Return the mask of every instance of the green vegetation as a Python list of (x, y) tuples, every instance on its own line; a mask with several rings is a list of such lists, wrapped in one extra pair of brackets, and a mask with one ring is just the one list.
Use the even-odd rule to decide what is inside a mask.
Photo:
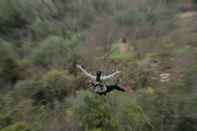
[[(197, 131), (197, 58), (197, 30), (196, 23), (197, 19), (196, 4), (196, 0), (191, 0), (191, 7), (186, 4), (184, 8), (193, 8), (191, 12), (183, 12), (179, 5), (184, 5), (187, 1), (151, 0), (0, 0), (0, 131)], [(116, 68), (122, 71), (119, 78), (115, 78), (107, 83), (118, 81), (118, 84), (128, 86), (129, 90), (128, 93), (122, 93), (115, 91), (105, 96), (99, 96), (91, 92), (88, 83), (88, 79), (76, 68), (76, 64), (82, 64), (93, 73), (97, 70), (103, 70), (105, 74), (113, 72)], [(128, 53), (119, 54), (118, 43), (124, 37), (128, 45)]]

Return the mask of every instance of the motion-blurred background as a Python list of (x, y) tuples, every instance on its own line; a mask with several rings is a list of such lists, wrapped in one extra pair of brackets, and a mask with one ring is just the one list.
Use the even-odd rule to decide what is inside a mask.
[[(0, 0), (0, 131), (197, 131), (197, 15), (197, 0)], [(118, 69), (121, 70), (121, 75), (111, 81), (107, 81), (108, 85), (115, 83), (129, 87), (129, 93), (113, 92), (105, 96), (98, 96), (92, 93), (89, 87), (87, 78), (76, 68), (75, 64), (81, 64), (89, 71), (94, 74), (96, 70), (102, 70), (106, 75)]]

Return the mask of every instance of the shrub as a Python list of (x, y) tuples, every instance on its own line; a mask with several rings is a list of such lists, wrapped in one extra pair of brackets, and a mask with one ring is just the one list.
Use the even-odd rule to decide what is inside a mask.
[(195, 88), (197, 85), (196, 78), (197, 80), (197, 66), (195, 64), (191, 64), (193, 65), (188, 66), (188, 69), (185, 74), (184, 79), (186, 83), (187, 88), (188, 86), (188, 91), (196, 91), (196, 88)]
[(12, 33), (16, 28), (20, 28), (25, 26), (27, 23), (27, 21), (26, 20), (22, 18), (21, 14), (17, 11), (15, 6), (12, 2), (12, 1), (5, 0), (1, 0), (0, 3), (0, 33), (3, 35), (10, 33)]
[(61, 100), (66, 96), (70, 94), (71, 94), (75, 87), (74, 83), (75, 77), (70, 74), (67, 73), (63, 70), (53, 70), (49, 71), (46, 75), (45, 74), (43, 78), (44, 86), (48, 90), (49, 96), (53, 97), (55, 99)]
[(0, 115), (0, 129), (1, 129), (11, 124), (12, 122), (12, 120), (10, 116), (9, 115), (1, 114)]
[(39, 40), (43, 39), (44, 38), (45, 38), (50, 35), (54, 35), (61, 36), (63, 31), (61, 25), (54, 22), (50, 21), (46, 19), (47, 20), (43, 20), (38, 17), (33, 21), (33, 22), (31, 26), (32, 32), (34, 39)]
[(79, 39), (77, 35), (75, 38), (75, 35), (69, 39), (65, 39), (61, 37), (53, 36), (48, 37), (47, 39), (40, 43), (40, 45), (33, 50), (32, 55), (32, 59), (33, 63), (40, 66), (45, 67), (51, 68), (52, 67), (65, 68), (73, 62), (71, 61), (75, 62), (71, 59), (75, 58), (76, 55), (75, 50), (73, 50), (78, 44), (79, 43)]
[(30, 131), (30, 129), (27, 124), (21, 122), (17, 122), (19, 123), (16, 123), (7, 127), (4, 128), (0, 130), (1, 131)]
[(64, 67), (66, 65), (67, 61), (68, 53), (69, 53), (68, 42), (62, 38), (61, 37), (51, 36), (52, 37), (48, 37), (47, 39), (40, 43), (40, 45), (33, 50), (32, 57), (34, 63), (38, 65), (40, 65), (46, 67), (56, 67), (60, 66)]
[(146, 17), (144, 13), (145, 12), (141, 12), (136, 10), (130, 10), (128, 11), (127, 11), (123, 14), (121, 14), (117, 16), (114, 17), (115, 20), (118, 24), (123, 25), (129, 25), (142, 24), (144, 21), (145, 23)]
[[(22, 89), (23, 85), (21, 87), (22, 82), (19, 86), (18, 84), (19, 92), (25, 95), (30, 94), (30, 97), (31, 95), (35, 105), (44, 105), (48, 104), (53, 105), (55, 101), (57, 101), (62, 102), (66, 96), (70, 95), (71, 94), (75, 91), (76, 88), (74, 83), (75, 83), (75, 77), (67, 73), (66, 74), (64, 70), (57, 70), (53, 69), (46, 73), (40, 81), (33, 81), (33, 84), (30, 80), (30, 87), (23, 88)], [(26, 90), (26, 91), (24, 90), (25, 88)]]
[(101, 130), (105, 131), (112, 130), (126, 130), (133, 129), (137, 130), (141, 128), (145, 125), (146, 121), (144, 116), (143, 111), (139, 106), (132, 98), (131, 96), (119, 95), (115, 93), (111, 95), (107, 96), (98, 96), (92, 95), (86, 92), (80, 92), (77, 96), (76, 98), (71, 98), (70, 101), (71, 105), (72, 105), (70, 110), (72, 113), (72, 117), (77, 121), (76, 124), (79, 123), (78, 126), (86, 130)]
[(18, 65), (17, 62), (17, 56), (11, 45), (12, 44), (1, 40), (0, 41), (0, 57), (1, 55), (0, 60), (0, 74), (1, 80), (3, 80), (9, 82), (15, 83), (17, 79), (19, 79)]
[(73, 108), (72, 110), (74, 111), (73, 113), (75, 118), (79, 124), (80, 127), (86, 130), (113, 130), (111, 129), (115, 130), (117, 127), (117, 121), (114, 119), (112, 117), (109, 112), (110, 112), (110, 108), (104, 103), (105, 99), (105, 98), (100, 97), (100, 99), (98, 96), (96, 97), (90, 95), (84, 96), (83, 95), (85, 94), (82, 94), (82, 96), (78, 96), (78, 98), (74, 101), (78, 103), (72, 103), (74, 107)]
[(20, 98), (18, 99), (22, 98), (25, 99), (30, 98), (35, 94), (41, 90), (43, 89), (43, 85), (41, 81), (31, 80), (22, 80), (24, 81), (19, 81), (16, 83), (13, 96), (16, 98)]
[(63, 70), (58, 70), (54, 69), (49, 71), (45, 74), (43, 76), (40, 80), (27, 80), (19, 81), (15, 86), (13, 97), (14, 95), (15, 99), (21, 100), (22, 99), (28, 99), (26, 98), (33, 99), (34, 105), (41, 105), (52, 104), (52, 106), (55, 101), (60, 101), (62, 102), (66, 96), (73, 94), (73, 92), (79, 87), (75, 87), (80, 84), (78, 84), (76, 78), (72, 75)]
[(122, 12), (117, 15), (114, 16), (114, 21), (120, 25), (124, 26), (137, 25), (141, 26), (142, 25), (149, 25), (147, 26), (154, 25), (160, 23), (161, 23), (164, 21), (166, 21), (175, 14), (176, 10), (175, 12), (173, 8), (167, 6), (161, 2), (157, 1), (152, 1), (150, 0), (142, 2), (142, 4), (139, 4), (135, 7), (133, 9), (129, 8), (129, 9)]

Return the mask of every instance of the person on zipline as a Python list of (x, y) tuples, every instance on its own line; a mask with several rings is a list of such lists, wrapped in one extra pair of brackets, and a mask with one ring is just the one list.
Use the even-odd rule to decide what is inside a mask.
[(78, 68), (87, 76), (91, 79), (91, 83), (93, 91), (98, 94), (101, 95), (105, 95), (110, 92), (114, 90), (123, 91), (121, 92), (126, 92), (126, 90), (122, 88), (117, 85), (104, 85), (106, 84), (102, 81), (109, 79), (110, 79), (116, 75), (120, 73), (120, 71), (117, 71), (111, 74), (106, 76), (102, 76), (102, 72), (101, 71), (97, 71), (96, 74), (96, 76), (93, 75), (89, 73), (83, 68), (82, 67), (81, 65), (77, 65), (77, 69)]

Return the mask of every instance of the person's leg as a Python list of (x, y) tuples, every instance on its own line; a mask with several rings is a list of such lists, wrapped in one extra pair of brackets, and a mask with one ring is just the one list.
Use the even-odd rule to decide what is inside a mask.
[(116, 85), (110, 85), (108, 86), (107, 87), (107, 92), (112, 92), (110, 91), (116, 90), (124, 92), (126, 91), (122, 88)]
[(119, 86), (115, 85), (114, 84), (114, 88), (119, 91), (125, 92), (125, 90)]

